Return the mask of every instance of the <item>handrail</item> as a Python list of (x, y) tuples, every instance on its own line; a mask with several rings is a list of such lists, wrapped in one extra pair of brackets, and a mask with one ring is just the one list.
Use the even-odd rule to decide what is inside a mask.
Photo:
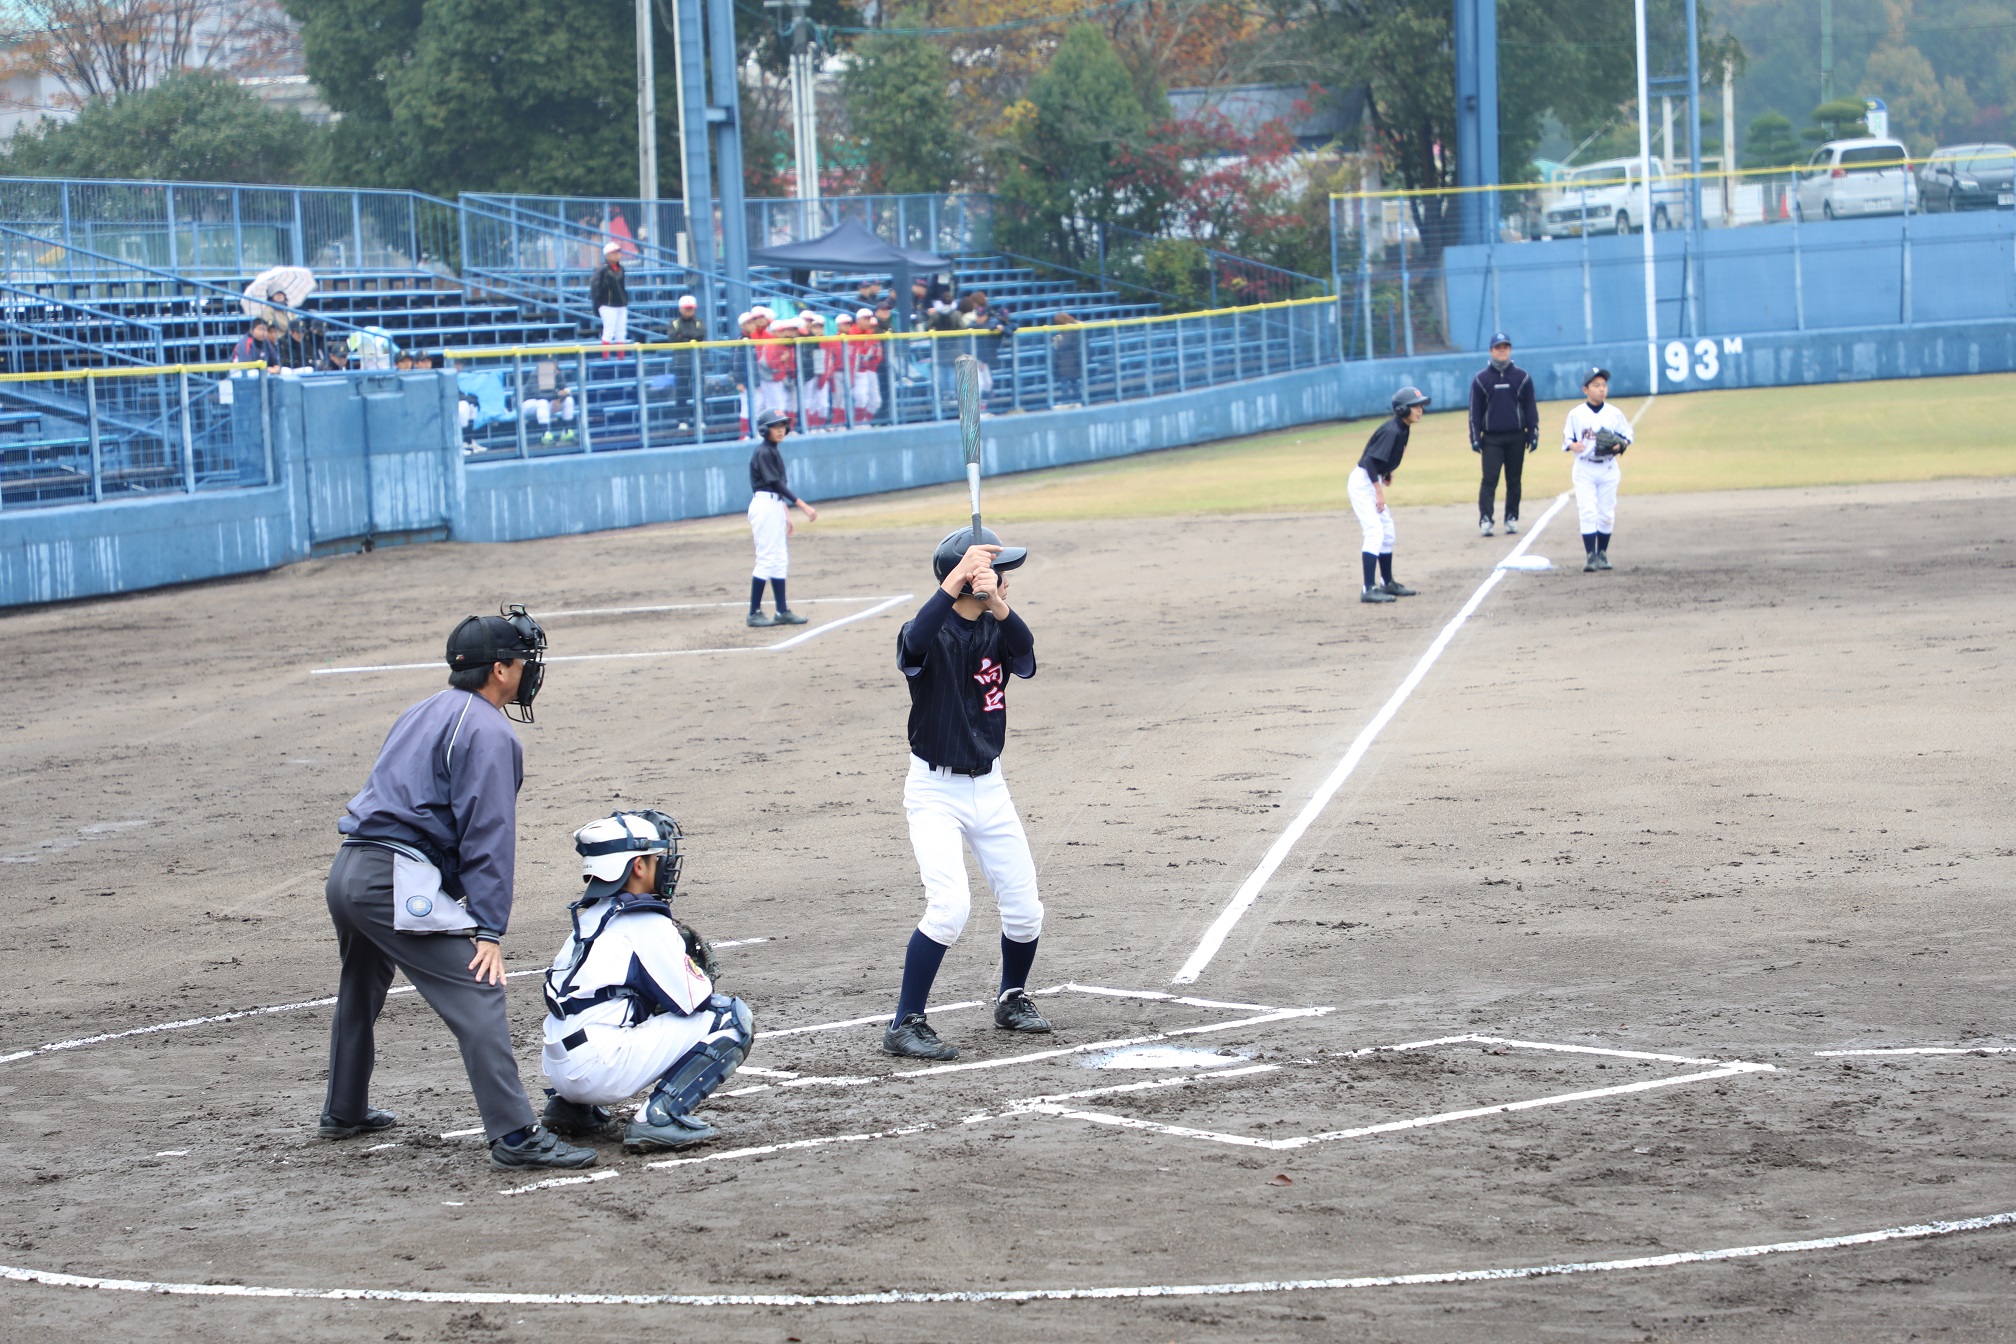
[(72, 381), (96, 378), (119, 377), (137, 377), (208, 373), (268, 368), (264, 361), (160, 365), (112, 368), (97, 368), (33, 373), (0, 373), (0, 382), (53, 381)]

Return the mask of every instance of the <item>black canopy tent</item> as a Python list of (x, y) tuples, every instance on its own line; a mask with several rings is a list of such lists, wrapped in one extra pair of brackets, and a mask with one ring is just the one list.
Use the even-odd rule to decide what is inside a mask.
[(884, 240), (857, 221), (848, 220), (821, 237), (807, 241), (754, 250), (749, 255), (750, 263), (800, 270), (845, 271), (889, 274), (892, 278), (895, 326), (898, 331), (907, 327), (909, 293), (914, 273), (934, 273), (952, 268), (952, 259), (937, 254), (900, 248)]

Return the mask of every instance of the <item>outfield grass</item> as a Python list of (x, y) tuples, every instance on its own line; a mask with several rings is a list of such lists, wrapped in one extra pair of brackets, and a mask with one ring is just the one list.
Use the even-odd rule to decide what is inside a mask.
[[(1632, 494), (2016, 475), (2016, 374), (1853, 383), (1813, 387), (1707, 392), (1620, 401), (1627, 414), (1639, 416), (1637, 441), (1624, 460), (1624, 490)], [(1080, 466), (995, 478), (987, 487), (986, 513), (1004, 522), (1215, 513), (1347, 510), (1346, 478), (1375, 420), (1329, 424)], [(1476, 497), (1479, 475), (1461, 412), (1431, 414), (1418, 426), (1390, 496), (1401, 505), (1449, 504)], [(821, 526), (862, 528), (906, 525), (943, 518), (965, 488), (959, 484), (843, 502), (822, 510)], [(1569, 402), (1542, 405), (1541, 448), (1527, 459), (1524, 490), (1533, 499), (1567, 488), (1568, 460), (1557, 445)], [(947, 425), (947, 452), (955, 451), (955, 429)]]

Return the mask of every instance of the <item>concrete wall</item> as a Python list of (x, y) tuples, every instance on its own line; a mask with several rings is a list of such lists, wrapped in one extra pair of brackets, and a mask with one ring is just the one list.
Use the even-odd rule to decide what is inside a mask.
[[(364, 384), (336, 379), (282, 383), (274, 399), (275, 485), (0, 513), (0, 607), (114, 593), (262, 570), (305, 558), (314, 548), (446, 536), (463, 541), (512, 541), (741, 511), (747, 505), (748, 444), (468, 464), (456, 442), (450, 374), (413, 374)], [(994, 417), (984, 421), (983, 460), (990, 476), (1093, 461), (1330, 420), (1384, 415), (1395, 387), (1412, 382), (1430, 393), (1437, 410), (1461, 410), (1482, 357), (1469, 353), (1331, 365), (1237, 385), (1087, 409)], [(1520, 352), (1544, 399), (1571, 399), (1591, 364), (1605, 364), (1620, 397), (1685, 391), (2016, 371), (2016, 320), (1665, 341), (1651, 350), (1639, 339)], [(963, 479), (963, 459), (955, 425), (937, 424), (806, 436), (789, 441), (786, 454), (794, 484), (816, 501)]]

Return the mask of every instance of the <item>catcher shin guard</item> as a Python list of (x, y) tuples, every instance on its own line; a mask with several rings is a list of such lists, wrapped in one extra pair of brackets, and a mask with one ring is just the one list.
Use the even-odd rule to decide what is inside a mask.
[(716, 994), (708, 1002), (714, 1021), (708, 1035), (684, 1055), (664, 1075), (637, 1118), (659, 1127), (694, 1110), (733, 1075), (748, 1055), (754, 1036), (753, 1014), (744, 1000)]

